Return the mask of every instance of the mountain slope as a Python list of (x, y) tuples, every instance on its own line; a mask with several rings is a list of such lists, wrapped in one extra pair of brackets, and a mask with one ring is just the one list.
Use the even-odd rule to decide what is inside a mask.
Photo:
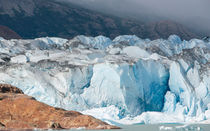
[[(172, 34), (178, 34), (181, 38), (188, 39), (198, 37), (183, 27), (179, 29), (183, 30), (185, 31), (177, 31), (178, 25), (173, 28), (164, 27), (164, 32), (170, 32), (170, 34), (164, 33), (158, 33), (154, 30), (150, 30), (153, 26), (153, 24), (145, 24), (141, 22), (110, 16), (93, 11), (88, 10), (77, 6), (73, 4), (70, 4), (58, 2), (51, 0), (0, 0), (0, 25), (4, 25), (10, 28), (19, 34), (24, 38), (31, 38), (47, 36), (57, 36), (67, 38), (71, 38), (77, 35), (82, 35), (95, 36), (102, 35), (107, 36), (113, 38), (119, 35), (123, 35), (128, 34), (132, 35), (134, 34), (142, 38), (148, 38), (152, 39), (161, 38), (165, 38)], [(168, 22), (173, 25), (173, 22)], [(164, 24), (161, 26), (165, 26)], [(162, 31), (160, 28), (160, 32)]]
[(0, 24), (0, 36), (6, 39), (13, 39), (11, 38), (20, 39), (21, 38), (17, 33), (5, 26), (1, 26)]
[(148, 23), (144, 25), (143, 26), (143, 27), (145, 35), (144, 37), (152, 38), (155, 39), (162, 38), (167, 39), (169, 35), (177, 34), (181, 36), (183, 38), (187, 39), (196, 38), (197, 36), (193, 33), (188, 30), (182, 25), (178, 23), (170, 21), (159, 21), (157, 22)]

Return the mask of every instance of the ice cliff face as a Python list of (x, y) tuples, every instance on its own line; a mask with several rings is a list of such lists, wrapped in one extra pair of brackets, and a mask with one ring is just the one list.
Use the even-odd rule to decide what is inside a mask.
[[(24, 91), (24, 93), (34, 97), (38, 100), (53, 106), (74, 110), (81, 111), (86, 114), (93, 115), (99, 119), (113, 121), (117, 123), (146, 123), (169, 122), (183, 122), (202, 121), (210, 119), (210, 60), (210, 41), (194, 39), (189, 41), (182, 41), (177, 35), (172, 35), (166, 40), (160, 39), (152, 41), (148, 39), (141, 39), (135, 36), (120, 36), (112, 40), (108, 38), (101, 36), (93, 38), (91, 37), (79, 36), (69, 40), (58, 38), (40, 38), (32, 40), (6, 40), (0, 37), (0, 82), (11, 84), (18, 87)], [(167, 117), (162, 121), (158, 120)]]

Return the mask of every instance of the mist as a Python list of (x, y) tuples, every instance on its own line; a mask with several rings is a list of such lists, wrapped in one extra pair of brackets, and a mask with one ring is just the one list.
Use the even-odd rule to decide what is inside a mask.
[(202, 35), (210, 35), (210, 0), (63, 0), (61, 1), (66, 1), (83, 6), (85, 8), (98, 11), (104, 13), (110, 14), (131, 19), (135, 19), (144, 22), (150, 22), (164, 20), (171, 20), (184, 25), (191, 29), (196, 31)]

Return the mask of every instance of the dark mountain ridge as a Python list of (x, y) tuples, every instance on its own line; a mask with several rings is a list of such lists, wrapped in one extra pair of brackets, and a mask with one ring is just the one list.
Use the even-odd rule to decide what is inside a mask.
[(15, 32), (9, 28), (5, 26), (1, 26), (0, 24), (0, 37), (2, 37), (6, 39), (21, 39), (21, 37)]
[(182, 38), (187, 40), (193, 38), (200, 37), (190, 31), (183, 26), (177, 23), (170, 21), (165, 21), (149, 23), (145, 23), (138, 21), (121, 18), (100, 13), (83, 8), (73, 4), (67, 3), (58, 2), (54, 0), (0, 0), (0, 24), (8, 27), (16, 32), (23, 38), (32, 38), (49, 36), (53, 36), (67, 38), (71, 38), (79, 35), (94, 36), (103, 35), (108, 37), (113, 38), (119, 35), (137, 35), (138, 37), (145, 38), (155, 39), (160, 38), (166, 38), (172, 34), (177, 34)]

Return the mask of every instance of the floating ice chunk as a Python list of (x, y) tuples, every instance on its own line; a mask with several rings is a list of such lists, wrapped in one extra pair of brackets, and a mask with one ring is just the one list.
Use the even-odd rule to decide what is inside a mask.
[(181, 126), (176, 126), (174, 130), (179, 131), (185, 131), (183, 130), (188, 131), (199, 131), (203, 129), (199, 126), (195, 125), (193, 125), (186, 124)]
[(160, 125), (159, 130), (172, 130), (173, 128), (173, 127), (161, 126)]

